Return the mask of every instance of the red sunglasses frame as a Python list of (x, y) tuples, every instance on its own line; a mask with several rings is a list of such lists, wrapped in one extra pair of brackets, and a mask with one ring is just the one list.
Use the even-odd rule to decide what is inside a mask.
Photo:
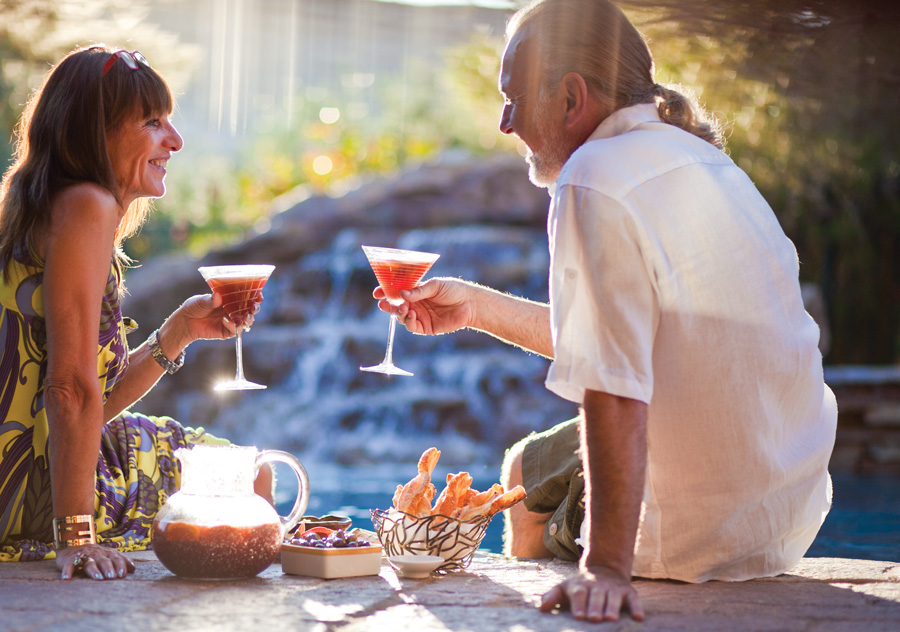
[(150, 68), (150, 64), (142, 54), (138, 51), (129, 52), (125, 50), (120, 50), (111, 54), (109, 58), (106, 62), (103, 68), (102, 76), (105, 76), (109, 70), (113, 67), (118, 59), (122, 59), (126, 66), (132, 70), (137, 70), (140, 64)]

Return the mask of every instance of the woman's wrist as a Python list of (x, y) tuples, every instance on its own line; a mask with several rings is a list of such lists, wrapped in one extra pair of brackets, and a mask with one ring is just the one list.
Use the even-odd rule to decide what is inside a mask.
[(76, 515), (54, 518), (52, 522), (53, 526), (54, 543), (57, 550), (73, 546), (80, 546), (88, 544), (97, 544), (96, 533), (93, 514), (78, 514)]
[(177, 362), (177, 359), (182, 357), (185, 349), (193, 341), (187, 328), (181, 322), (176, 313), (169, 317), (156, 332), (157, 343), (161, 352), (169, 359)]
[(162, 349), (159, 342), (159, 330), (155, 330), (149, 337), (147, 343), (149, 347), (150, 353), (153, 358), (163, 369), (167, 374), (173, 374), (180, 369), (184, 362), (184, 353), (183, 351), (177, 356), (173, 358), (169, 357)]

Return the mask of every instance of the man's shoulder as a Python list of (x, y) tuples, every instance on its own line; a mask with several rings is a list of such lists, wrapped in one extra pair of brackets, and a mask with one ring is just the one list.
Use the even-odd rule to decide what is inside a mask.
[(591, 188), (614, 198), (624, 197), (633, 189), (647, 181), (688, 165), (734, 165), (726, 154), (711, 144), (690, 133), (665, 123), (653, 123), (638, 127), (622, 134), (607, 138), (589, 139), (575, 151), (566, 163), (557, 182), (558, 186), (570, 185)]

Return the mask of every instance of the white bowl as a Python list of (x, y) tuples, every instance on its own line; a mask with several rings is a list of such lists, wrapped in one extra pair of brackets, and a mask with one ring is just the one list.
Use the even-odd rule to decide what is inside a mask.
[(425, 578), (430, 576), (433, 571), (443, 564), (445, 560), (443, 557), (431, 555), (416, 555), (407, 554), (403, 555), (395, 555), (387, 557), (389, 562), (399, 575), (409, 578)]
[(458, 570), (467, 568), (484, 536), (491, 518), (486, 516), (465, 522), (439, 515), (417, 517), (392, 509), (386, 510), (372, 510), (372, 517), (377, 535), (388, 556), (410, 555), (419, 556), (429, 555), (443, 558), (442, 570)]
[(284, 543), (281, 549), (281, 560), (282, 568), (285, 573), (329, 579), (334, 578), (352, 577), (378, 574), (381, 566), (382, 546), (377, 544), (365, 547), (331, 548), (317, 548)]

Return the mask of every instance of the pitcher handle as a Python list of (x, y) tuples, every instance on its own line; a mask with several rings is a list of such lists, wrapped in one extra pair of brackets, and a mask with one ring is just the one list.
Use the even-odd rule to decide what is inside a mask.
[(271, 462), (279, 462), (288, 465), (298, 478), (299, 484), (298, 494), (290, 514), (286, 517), (279, 516), (283, 529), (285, 533), (297, 525), (307, 509), (309, 498), (309, 482), (307, 473), (304, 467), (294, 455), (280, 450), (264, 450), (259, 452), (255, 464), (256, 474), (264, 463)]

